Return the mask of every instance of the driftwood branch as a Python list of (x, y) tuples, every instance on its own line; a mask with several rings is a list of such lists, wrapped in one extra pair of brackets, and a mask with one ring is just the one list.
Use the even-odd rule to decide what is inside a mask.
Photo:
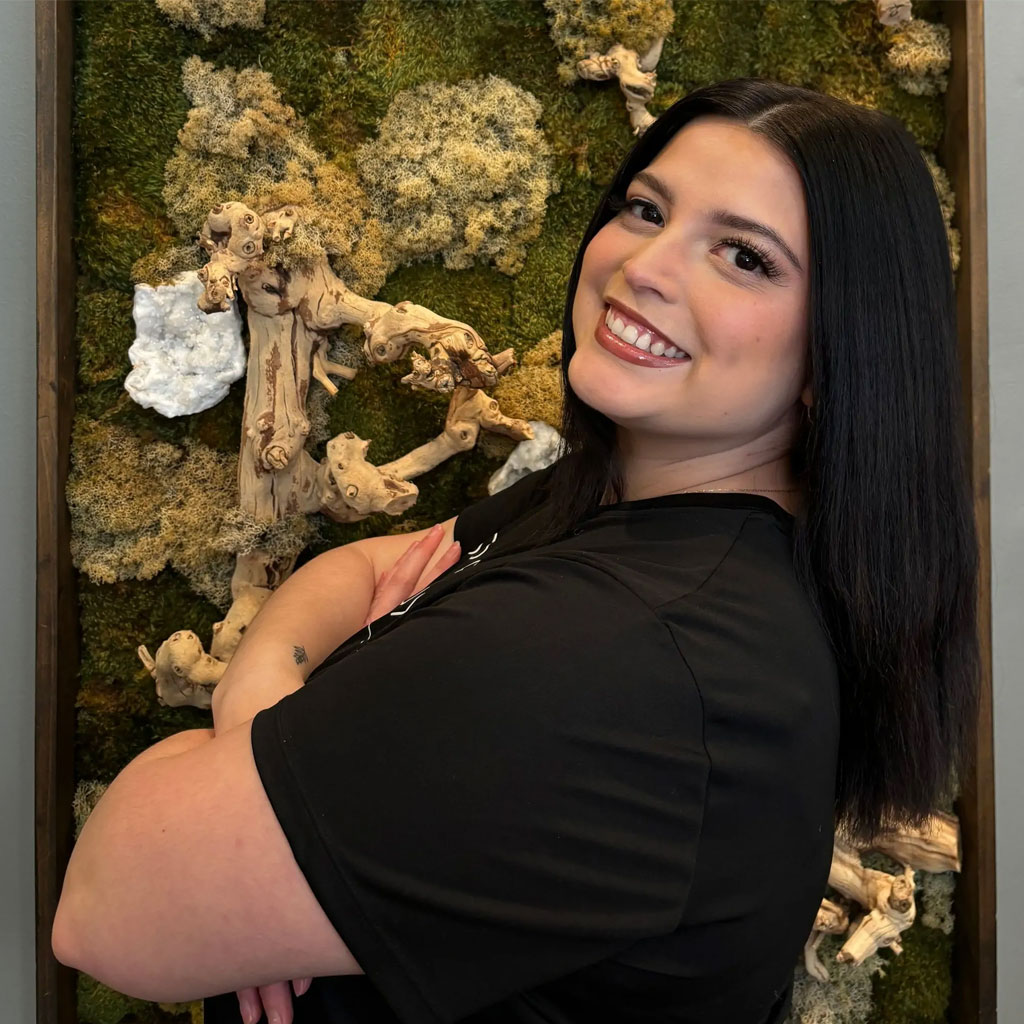
[(879, 23), (888, 26), (895, 26), (911, 20), (913, 16), (911, 0), (876, 0), (876, 16)]
[(578, 74), (585, 79), (596, 80), (617, 79), (624, 98), (634, 135), (642, 135), (655, 120), (645, 106), (653, 97), (657, 80), (655, 68), (660, 57), (664, 41), (664, 36), (656, 39), (646, 53), (641, 56), (635, 51), (616, 43), (603, 54), (593, 53), (576, 64)]
[[(363, 298), (334, 274), (325, 256), (310, 266), (289, 271), (266, 262), (264, 243), (288, 240), (302, 215), (301, 207), (288, 205), (260, 214), (235, 201), (214, 206), (197, 238), (211, 258), (198, 274), (205, 287), (198, 306), (208, 313), (225, 309), (238, 291), (246, 302), (250, 338), (238, 473), (239, 506), (259, 521), (273, 522), (294, 514), (321, 512), (341, 522), (354, 522), (378, 512), (399, 516), (416, 502), (419, 490), (409, 480), (474, 445), (482, 427), (522, 440), (534, 437), (528, 423), (502, 415), (497, 402), (482, 392), (516, 364), (512, 348), (493, 356), (473, 327), (407, 301), (395, 305)], [(414, 388), (452, 394), (443, 433), (386, 466), (376, 467), (365, 459), (368, 442), (347, 431), (328, 442), (326, 457), (317, 463), (304, 448), (311, 428), (305, 405), (314, 379), (332, 395), (338, 392), (331, 375), (353, 380), (358, 371), (329, 360), (327, 332), (349, 322), (363, 327), (365, 354), (371, 363), (392, 363), (420, 345), (429, 358), (413, 353), (413, 371), (402, 379)], [(216, 624), (209, 655), (193, 632), (179, 631), (162, 643), (154, 657), (142, 646), (138, 655), (156, 680), (158, 700), (169, 705), (210, 706), (210, 695), (252, 618), (293, 565), (281, 566), (265, 551), (238, 557), (232, 587), (233, 602), (224, 620)]]
[[(912, 925), (916, 917), (914, 870), (937, 872), (960, 869), (960, 835), (957, 817), (945, 812), (937, 812), (921, 828), (884, 833), (868, 848), (858, 850), (836, 839), (828, 884), (861, 911), (851, 916), (847, 908), (829, 899), (823, 899), (813, 929), (804, 949), (804, 960), (809, 974), (821, 981), (828, 981), (828, 972), (818, 957), (817, 950), (825, 934), (848, 934), (836, 960), (858, 965), (883, 946), (902, 953), (901, 934)], [(902, 865), (902, 871), (896, 874), (865, 867), (860, 855), (868, 849), (882, 852)]]

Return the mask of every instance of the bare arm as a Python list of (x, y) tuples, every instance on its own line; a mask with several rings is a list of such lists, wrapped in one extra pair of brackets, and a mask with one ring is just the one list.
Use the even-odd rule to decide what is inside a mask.
[[(334, 649), (363, 627), (378, 581), (413, 543), (427, 536), (428, 529), (414, 533), (368, 538), (324, 552), (301, 567), (272, 594), (249, 626), (222, 679), (213, 692), (212, 706), (217, 732), (247, 720), (301, 686), (312, 672)], [(424, 573), (428, 575), (452, 544), (455, 516), (443, 523), (443, 537)]]

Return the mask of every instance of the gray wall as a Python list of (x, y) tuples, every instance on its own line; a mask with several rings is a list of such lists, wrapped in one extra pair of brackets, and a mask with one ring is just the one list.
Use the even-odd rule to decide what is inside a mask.
[[(34, 1020), (33, 689), (35, 362), (33, 246), (34, 230), (34, 35), (32, 0), (0, 0), (0, 219), (7, 237), (23, 243), (0, 248), (0, 279), (6, 281), (0, 321), (0, 511), (0, 549), (4, 557), (4, 585), (0, 591), (0, 815), (0, 983), (3, 1020), (25, 1024)], [(1024, 782), (1024, 690), (1020, 678), (1024, 657), (1024, 479), (1020, 439), (1024, 434), (1024, 203), (1024, 130), (1024, 4), (1015, 0), (986, 0), (984, 12), (987, 86), (991, 393), (993, 601), (999, 952), (999, 1003), (1005, 1024), (1024, 1019), (1024, 974), (1018, 964), (1024, 943), (1024, 809), (1019, 795)]]
[(3, 555), (3, 582), (0, 597), (0, 822), (0, 1020), (28, 1024), (35, 1020), (34, 911), (34, 642), (35, 504), (35, 213), (34, 42), (33, 5), (25, 0), (0, 2), (0, 219), (8, 243), (0, 249), (0, 280), (5, 281), (0, 307), (0, 521), (0, 551)]
[(1024, 275), (1021, 264), (1024, 215), (1022, 188), (1024, 161), (1024, 4), (1013, 0), (985, 0), (984, 13), (986, 76), (990, 384), (993, 630), (993, 662), (997, 888), (997, 980), (999, 1019), (1007, 1024), (1024, 1021), (1024, 973), (1021, 969), (1024, 929), (1024, 802), (1020, 799), (1024, 778), (1024, 691), (1021, 672), (1024, 667), (1024, 477), (1024, 328)]

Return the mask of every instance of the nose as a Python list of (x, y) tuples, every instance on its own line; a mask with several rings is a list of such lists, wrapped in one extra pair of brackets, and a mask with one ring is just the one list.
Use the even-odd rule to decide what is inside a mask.
[(665, 244), (664, 235), (641, 242), (631, 256), (622, 263), (622, 273), (627, 284), (634, 293), (653, 292), (669, 304), (679, 299), (680, 277), (680, 258), (670, 244)]

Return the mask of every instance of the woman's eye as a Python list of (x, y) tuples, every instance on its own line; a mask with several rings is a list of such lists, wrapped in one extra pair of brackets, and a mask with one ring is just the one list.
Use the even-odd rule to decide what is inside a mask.
[(646, 200), (634, 198), (635, 199), (627, 199), (625, 204), (627, 209), (633, 210), (634, 207), (639, 207), (641, 219), (648, 221), (646, 222), (655, 223), (642, 215), (649, 210), (660, 219), (661, 215), (657, 207), (652, 203)]
[(745, 243), (738, 239), (728, 239), (719, 244), (723, 247), (736, 250), (740, 255), (742, 263), (728, 261), (734, 268), (748, 274), (752, 272), (757, 275), (770, 279), (780, 276), (778, 265), (768, 254), (752, 243)]
[[(769, 254), (753, 243), (744, 242), (734, 237), (720, 242), (718, 246), (738, 250), (741, 262), (728, 261), (733, 268), (747, 275), (761, 276), (770, 279), (780, 276), (778, 265)], [(632, 216), (639, 217), (642, 221), (659, 226), (663, 223), (662, 215), (655, 204), (645, 199), (633, 198), (616, 201), (620, 208), (629, 211)]]
[(725, 248), (736, 250), (740, 257), (741, 262), (737, 263), (732, 259), (728, 260), (733, 266), (742, 271), (756, 271), (760, 266), (760, 259), (753, 253), (743, 247), (731, 244), (726, 244)]

